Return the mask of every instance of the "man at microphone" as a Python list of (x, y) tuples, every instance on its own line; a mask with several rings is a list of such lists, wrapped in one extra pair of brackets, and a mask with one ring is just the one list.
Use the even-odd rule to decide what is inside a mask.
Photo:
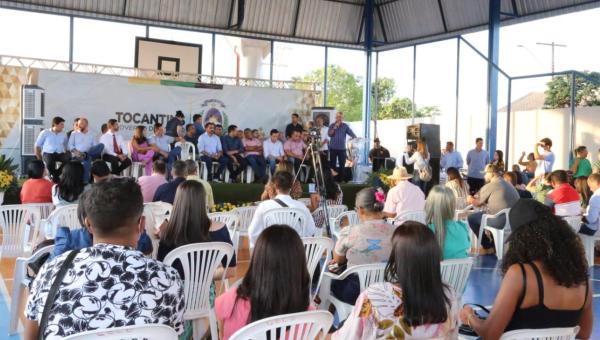
[(337, 173), (336, 180), (340, 182), (344, 179), (344, 172), (346, 160), (346, 134), (353, 138), (356, 138), (356, 136), (349, 126), (343, 122), (343, 112), (337, 112), (334, 123), (329, 126), (328, 134), (330, 138), (329, 143), (330, 167), (336, 170)]

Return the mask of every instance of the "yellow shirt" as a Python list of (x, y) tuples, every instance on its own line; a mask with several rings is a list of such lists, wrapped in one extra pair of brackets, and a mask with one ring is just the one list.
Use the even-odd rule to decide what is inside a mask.
[(206, 201), (209, 209), (213, 208), (215, 204), (214, 202), (214, 198), (212, 188), (210, 184), (196, 175), (188, 175), (185, 180), (193, 180), (197, 181), (201, 183), (206, 193)]

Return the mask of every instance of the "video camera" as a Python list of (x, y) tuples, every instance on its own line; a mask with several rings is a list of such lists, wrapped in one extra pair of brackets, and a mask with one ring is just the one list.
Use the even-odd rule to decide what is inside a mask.
[(321, 129), (317, 127), (313, 127), (308, 129), (308, 136), (311, 142), (316, 144), (320, 145), (321, 141)]

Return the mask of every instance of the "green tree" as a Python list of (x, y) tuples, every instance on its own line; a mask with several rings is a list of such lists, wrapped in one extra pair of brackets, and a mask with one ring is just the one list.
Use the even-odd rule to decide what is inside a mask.
[[(576, 86), (576, 96), (575, 101), (577, 106), (595, 106), (600, 105), (600, 73), (585, 71), (583, 73), (587, 75), (587, 78), (576, 76), (575, 80)], [(571, 86), (570, 75), (556, 76), (549, 82), (547, 84), (546, 96), (544, 104), (544, 108), (562, 108), (570, 106), (571, 92)]]

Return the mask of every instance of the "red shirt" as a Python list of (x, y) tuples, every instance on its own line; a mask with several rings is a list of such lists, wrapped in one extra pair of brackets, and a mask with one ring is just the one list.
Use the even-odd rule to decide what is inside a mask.
[(29, 179), (25, 181), (22, 187), (20, 194), (21, 202), (22, 204), (33, 203), (52, 203), (52, 194), (51, 194), (53, 183), (47, 179), (41, 178), (43, 179)]
[(567, 183), (563, 183), (553, 190), (549, 192), (548, 197), (550, 199), (556, 204), (569, 203), (574, 201), (579, 202), (580, 198), (576, 190)]

